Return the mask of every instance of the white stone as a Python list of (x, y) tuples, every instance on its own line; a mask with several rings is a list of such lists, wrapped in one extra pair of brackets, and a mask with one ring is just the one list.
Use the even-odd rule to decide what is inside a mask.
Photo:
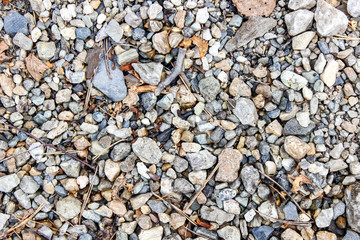
[(348, 24), (348, 20), (345, 14), (328, 3), (324, 0), (318, 0), (316, 9), (315, 14), (315, 18), (317, 30), (318, 33), (323, 36), (332, 36), (338, 34), (344, 34), (347, 28)]
[(339, 66), (338, 62), (334, 60), (330, 60), (327, 64), (323, 72), (320, 76), (320, 79), (330, 88), (334, 85), (339, 68)]
[(360, 1), (358, 0), (348, 0), (347, 5), (347, 10), (350, 15), (354, 17), (359, 17), (360, 15)]
[(200, 23), (201, 24), (205, 24), (209, 17), (209, 15), (207, 7), (203, 7), (205, 8), (200, 8), (197, 12), (196, 18), (196, 22)]

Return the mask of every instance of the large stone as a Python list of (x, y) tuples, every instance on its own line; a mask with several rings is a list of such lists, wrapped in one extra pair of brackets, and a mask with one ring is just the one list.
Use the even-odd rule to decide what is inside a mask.
[(162, 156), (162, 153), (155, 141), (147, 137), (143, 137), (145, 138), (139, 138), (132, 144), (132, 148), (134, 152), (140, 159), (142, 161), (146, 163), (157, 164), (160, 160)]
[(237, 49), (245, 45), (251, 41), (252, 40), (262, 36), (266, 33), (270, 31), (272, 29), (277, 25), (277, 21), (276, 20), (271, 18), (255, 17), (251, 17), (248, 21), (244, 23), (236, 33), (235, 37), (229, 40), (225, 46), (225, 48), (228, 52), (232, 52)]
[(127, 88), (124, 81), (124, 76), (122, 72), (116, 64), (115, 69), (112, 68), (113, 62), (109, 60), (108, 65), (109, 63), (110, 69), (110, 77), (109, 75), (106, 68), (105, 60), (102, 58), (99, 65), (98, 69), (93, 79), (93, 83), (94, 87), (95, 87), (107, 96), (114, 101), (120, 101), (124, 99), (126, 97), (127, 93)]
[(203, 78), (199, 83), (199, 88), (202, 95), (205, 99), (206, 101), (210, 102), (216, 99), (217, 94), (220, 92), (220, 84), (218, 80), (216, 78), (212, 77), (207, 77), (209, 78)]
[(69, 196), (59, 200), (56, 204), (56, 211), (59, 212), (60, 215), (67, 220), (71, 219), (77, 216), (80, 212), (82, 204), (81, 201), (71, 196)]
[(147, 83), (151, 85), (158, 85), (161, 79), (161, 75), (163, 70), (163, 65), (160, 63), (152, 62), (148, 62), (150, 63), (133, 63), (132, 65), (134, 69), (139, 75), (142, 80)]
[(161, 240), (162, 238), (163, 232), (164, 230), (162, 226), (158, 226), (147, 230), (141, 230), (139, 236), (139, 240)]
[(346, 188), (344, 197), (346, 205), (346, 213), (347, 221), (352, 230), (357, 231), (355, 232), (360, 232), (360, 183), (358, 182), (356, 183), (351, 185)]
[(24, 35), (28, 35), (28, 29), (27, 25), (28, 23), (26, 18), (15, 11), (10, 11), (4, 18), (4, 29), (6, 33), (7, 34), (8, 34), (12, 37), (16, 35), (16, 33), (20, 32), (24, 34)]
[(260, 175), (257, 169), (256, 169), (252, 166), (246, 166), (242, 168), (240, 176), (241, 176), (241, 179), (246, 191), (251, 194), (254, 194), (256, 191), (259, 184), (260, 176)]
[(350, 15), (354, 17), (359, 17), (360, 15), (360, 1), (358, 0), (348, 0), (347, 5), (347, 10)]
[(289, 136), (285, 138), (284, 148), (287, 153), (292, 157), (296, 159), (300, 159), (303, 158), (310, 149), (310, 146), (306, 143), (300, 139), (294, 136)]
[(293, 9), (291, 10), (305, 9), (309, 9), (313, 8), (316, 4), (316, 0), (290, 0), (288, 4), (288, 8)]
[(208, 150), (202, 150), (202, 151), (195, 153), (190, 153), (186, 154), (186, 158), (189, 162), (193, 170), (203, 170), (211, 168), (215, 164), (216, 160), (216, 157), (211, 154)]
[(305, 31), (312, 24), (314, 16), (314, 13), (308, 10), (301, 9), (290, 13), (285, 15), (285, 21), (288, 31), (289, 35), (294, 36), (295, 36)]
[(323, 72), (320, 76), (320, 79), (330, 88), (334, 85), (339, 68), (339, 66), (338, 62), (334, 60), (330, 60), (327, 64)]
[(227, 226), (222, 228), (218, 230), (217, 231), (217, 232), (221, 238), (230, 240), (239, 240), (241, 239), (240, 232), (239, 228), (238, 228), (234, 226)]
[(203, 206), (200, 210), (200, 217), (205, 220), (207, 220), (211, 222), (215, 222), (220, 225), (224, 224), (225, 222), (229, 222), (233, 220), (235, 215), (227, 213), (224, 211), (215, 206), (207, 207), (209, 206)]
[(250, 99), (244, 98), (239, 98), (236, 103), (236, 105), (234, 109), (233, 108), (233, 112), (238, 119), (239, 119), (242, 124), (246, 125), (255, 126), (258, 120), (258, 116), (256, 108), (254, 104)]
[(220, 166), (217, 172), (217, 174), (215, 178), (216, 181), (227, 182), (231, 182), (235, 181), (238, 177), (240, 166), (240, 164), (243, 158), (242, 154), (236, 149), (226, 148), (220, 153), (219, 158)]
[(0, 192), (5, 192), (7, 193), (12, 191), (15, 187), (19, 185), (20, 181), (20, 180), (16, 174), (9, 174), (11, 175), (7, 175), (0, 177)]
[(339, 10), (332, 6), (324, 0), (318, 0), (316, 9), (315, 14), (315, 18), (317, 30), (318, 33), (323, 36), (332, 36), (338, 34), (344, 34), (347, 28), (348, 24), (348, 20), (345, 14)]
[(288, 87), (293, 89), (297, 91), (300, 90), (307, 85), (308, 81), (303, 77), (291, 71), (287, 70), (286, 70), (282, 72), (281, 77), (280, 77), (282, 82)]

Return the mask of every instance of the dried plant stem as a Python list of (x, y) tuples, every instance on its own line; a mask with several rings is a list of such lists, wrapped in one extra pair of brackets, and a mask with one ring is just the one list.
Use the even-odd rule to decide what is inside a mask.
[(179, 48), (179, 50), (178, 54), (174, 71), (169, 75), (165, 78), (165, 80), (160, 83), (155, 91), (155, 95), (157, 96), (160, 95), (160, 94), (165, 87), (171, 84), (173, 80), (175, 80), (177, 76), (181, 73), (183, 67), (183, 63), (185, 58), (186, 50), (185, 48)]
[(274, 218), (263, 213), (259, 211), (254, 208), (252, 208), (252, 209), (263, 217), (267, 218), (272, 221), (279, 222), (290, 225), (294, 225), (301, 226), (307, 225), (314, 222), (315, 221), (310, 221), (306, 222), (298, 221), (285, 220)]
[(88, 83), (88, 88), (85, 101), (84, 106), (84, 108), (82, 114), (84, 116), (88, 108), (90, 100), (91, 94), (91, 92), (93, 85), (91, 80), (89, 80)]
[(86, 195), (85, 201), (83, 203), (79, 216), (78, 224), (81, 224), (81, 219), (83, 211), (84, 211), (88, 201), (89, 201), (89, 200), (93, 186), (94, 186), (94, 182), (96, 175), (98, 171), (98, 167), (96, 167), (95, 174), (94, 174), (91, 182), (90, 187)]
[(290, 197), (293, 202), (298, 208), (300, 211), (306, 215), (311, 219), (313, 218), (300, 207), (300, 206), (290, 194), (290, 193), (283, 188), (279, 183), (274, 180), (269, 176), (260, 170), (257, 170), (268, 179), (274, 183), (279, 187)]
[(110, 148), (118, 144), (119, 143), (125, 141), (122, 139), (119, 140), (109, 146), (105, 149), (98, 155), (93, 158), (93, 161), (95, 161), (100, 157), (106, 153)]
[(33, 148), (30, 148), (27, 150), (26, 151), (11, 155), (11, 156), (5, 158), (0, 160), (0, 163), (7, 160), (15, 157), (28, 152), (34, 149), (36, 149), (42, 146), (43, 145), (40, 145)]
[(206, 185), (210, 180), (215, 173), (218, 169), (220, 166), (221, 162), (219, 161), (207, 178), (203, 184), (202, 185), (198, 192), (197, 192), (186, 206), (183, 211), (185, 212), (190, 208), (193, 203), (201, 193), (203, 189), (204, 189)]
[(81, 163), (85, 165), (94, 170), (95, 170), (95, 167), (71, 154), (62, 149), (55, 146), (51, 144), (47, 143), (31, 134), (8, 123), (4, 120), (3, 123), (4, 124), (9, 127), (16, 130), (21, 132), (32, 138), (41, 143), (45, 146), (53, 148), (63, 153), (73, 159), (80, 162)]
[(67, 223), (72, 226), (75, 226), (61, 215), (61, 214), (54, 210), (51, 211), (54, 212), (56, 214)]

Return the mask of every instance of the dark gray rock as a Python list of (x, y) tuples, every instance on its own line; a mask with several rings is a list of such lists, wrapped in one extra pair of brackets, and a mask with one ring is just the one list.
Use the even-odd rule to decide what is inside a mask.
[(128, 156), (130, 154), (131, 150), (131, 145), (128, 143), (127, 143), (123, 142), (125, 143), (120, 143), (114, 146), (113, 150), (111, 151), (110, 156), (112, 160), (117, 162), (118, 161), (122, 160)]
[(252, 228), (252, 233), (256, 240), (267, 240), (269, 239), (271, 235), (274, 230), (272, 227), (266, 226), (259, 226), (261, 227), (257, 227), (253, 229)]
[(220, 85), (219, 81), (215, 78), (213, 77), (209, 77), (201, 80), (200, 80), (199, 84), (199, 88), (202, 95), (204, 97), (206, 101), (210, 102), (216, 99), (217, 94), (220, 92)]
[(286, 136), (291, 135), (299, 136), (303, 136), (307, 135), (315, 128), (315, 124), (314, 122), (310, 122), (310, 124), (306, 127), (302, 127), (299, 123), (295, 118), (293, 118), (286, 123), (283, 130), (283, 134)]
[(29, 34), (27, 26), (28, 23), (26, 18), (15, 11), (10, 11), (4, 18), (4, 28), (5, 32), (11, 36), (11, 37), (15, 36), (16, 33), (20, 32), (24, 34), (24, 35), (28, 35)]
[(154, 200), (149, 200), (147, 203), (147, 204), (151, 209), (154, 212), (160, 214), (158, 213), (162, 213), (164, 212), (168, 209), (167, 208), (163, 202)]

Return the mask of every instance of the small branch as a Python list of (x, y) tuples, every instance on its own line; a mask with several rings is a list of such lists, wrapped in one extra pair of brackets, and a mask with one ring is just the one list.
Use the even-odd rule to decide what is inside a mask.
[(84, 202), (83, 203), (80, 213), (78, 221), (79, 226), (81, 222), (81, 220), (82, 214), (85, 209), (86, 205), (89, 200), (93, 186), (94, 186), (94, 182), (96, 175), (98, 171), (98, 167), (96, 167), (95, 174), (93, 176), (90, 187), (88, 191)]
[(160, 83), (155, 91), (155, 95), (157, 96), (160, 95), (160, 94), (165, 87), (171, 84), (173, 80), (175, 80), (178, 75), (182, 72), (183, 64), (186, 52), (186, 49), (184, 48), (179, 48), (179, 50), (178, 54), (174, 71), (169, 75), (165, 78), (165, 80)]
[(31, 134), (8, 123), (4, 120), (3, 123), (4, 124), (9, 127), (16, 130), (21, 132), (32, 138), (46, 146), (49, 147), (53, 148), (61, 152), (75, 160), (78, 161), (83, 164), (94, 170), (96, 169), (95, 167), (71, 154), (62, 149), (55, 146), (51, 144), (47, 143)]
[(191, 200), (186, 206), (183, 211), (185, 212), (190, 208), (193, 203), (201, 193), (203, 189), (204, 189), (206, 185), (210, 180), (215, 173), (218, 169), (220, 166), (221, 162), (219, 161), (215, 167), (205, 181), (202, 185), (198, 192), (195, 194)]
[(253, 207), (252, 208), (253, 210), (263, 217), (267, 218), (272, 221), (276, 222), (285, 223), (283, 224), (293, 225), (302, 226), (307, 225), (314, 222), (315, 221), (302, 222), (304, 221), (297, 221), (285, 220), (274, 218), (261, 212), (257, 210)]

